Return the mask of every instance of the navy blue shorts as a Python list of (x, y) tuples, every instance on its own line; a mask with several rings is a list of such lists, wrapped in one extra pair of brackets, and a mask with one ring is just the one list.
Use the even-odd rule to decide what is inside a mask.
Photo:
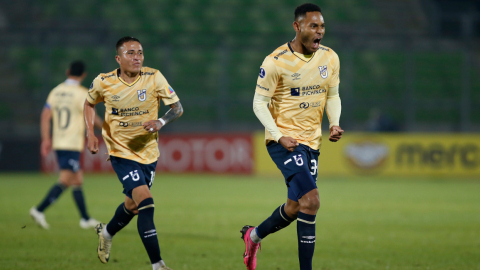
[(80, 170), (80, 152), (74, 151), (58, 150), (54, 151), (56, 152), (58, 163), (61, 170), (70, 170), (74, 172), (76, 172)]
[(124, 188), (123, 193), (127, 196), (132, 199), (132, 191), (133, 189), (142, 185), (147, 185), (150, 190), (153, 183), (155, 175), (155, 170), (157, 162), (156, 160), (154, 163), (148, 164), (143, 164), (130, 160), (113, 156), (110, 156), (112, 166)]
[[(318, 164), (319, 150), (314, 150), (307, 146), (301, 144), (291, 153), (280, 144), (272, 141), (267, 145), (267, 149), (272, 159), (282, 173), (285, 179), (285, 182), (288, 188), (288, 198), (292, 200), (297, 201), (304, 195), (310, 191), (317, 188), (316, 183), (318, 170)], [(302, 173), (297, 175), (302, 177), (294, 177), (298, 173)]]

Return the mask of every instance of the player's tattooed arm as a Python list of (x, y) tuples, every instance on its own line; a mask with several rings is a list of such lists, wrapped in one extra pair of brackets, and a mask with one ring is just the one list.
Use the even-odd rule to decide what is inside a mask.
[(158, 120), (152, 120), (147, 122), (143, 124), (145, 130), (151, 133), (157, 132), (158, 131), (165, 125), (175, 120), (180, 117), (183, 113), (183, 108), (179, 100), (176, 103), (170, 104), (170, 108), (164, 116)]
[(175, 120), (180, 117), (183, 113), (183, 108), (179, 100), (177, 102), (170, 105), (170, 107), (171, 109), (167, 111), (167, 112), (162, 118), (165, 122), (165, 124), (169, 123)]

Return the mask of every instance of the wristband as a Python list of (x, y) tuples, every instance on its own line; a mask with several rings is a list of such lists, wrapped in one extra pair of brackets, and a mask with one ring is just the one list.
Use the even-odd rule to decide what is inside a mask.
[(164, 120), (161, 118), (158, 119), (162, 124), (163, 127), (166, 123), (165, 120)]

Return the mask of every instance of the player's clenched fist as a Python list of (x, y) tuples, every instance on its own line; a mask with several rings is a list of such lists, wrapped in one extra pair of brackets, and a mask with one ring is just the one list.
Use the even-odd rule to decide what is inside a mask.
[(285, 148), (289, 151), (292, 152), (299, 144), (296, 140), (290, 137), (284, 136), (279, 139), (279, 143)]
[(88, 140), (87, 143), (87, 147), (89, 151), (93, 154), (96, 154), (98, 151), (98, 139), (93, 135), (89, 136), (87, 136)]
[(158, 120), (151, 120), (149, 121), (144, 123), (143, 126), (145, 130), (151, 133), (157, 132), (162, 128), (163, 124)]
[(344, 131), (338, 126), (332, 126), (330, 129), (330, 133), (329, 140), (333, 142), (336, 142), (341, 139), (342, 135)]

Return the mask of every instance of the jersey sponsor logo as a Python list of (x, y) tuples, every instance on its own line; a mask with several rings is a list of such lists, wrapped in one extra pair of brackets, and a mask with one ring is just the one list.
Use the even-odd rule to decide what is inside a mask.
[(141, 126), (143, 125), (143, 122), (119, 122), (119, 126), (126, 127), (130, 127), (128, 126), (132, 127)]
[(113, 115), (126, 116), (136, 116), (140, 115), (149, 114), (149, 111), (147, 110), (140, 110), (140, 108), (138, 107), (133, 107), (129, 108), (122, 108), (118, 109), (116, 108), (112, 108), (112, 113)]
[(319, 94), (324, 93), (327, 91), (324, 89), (318, 89), (314, 90), (310, 90), (312, 91), (305, 90), (307, 91), (302, 91), (302, 96), (316, 95)]
[(277, 54), (274, 58), (276, 60), (280, 59), (278, 58), (289, 51), (285, 50)]
[(269, 91), (269, 88), (264, 87), (258, 84), (256, 86), (261, 89), (266, 90), (264, 91)]
[(291, 96), (300, 96), (300, 88), (291, 88)]
[(146, 100), (146, 89), (141, 89), (143, 90), (137, 90), (139, 102), (140, 101), (142, 102)]
[(172, 94), (174, 93), (174, 91), (172, 87), (170, 86), (168, 86), (169, 93)]
[(265, 69), (261, 67), (260, 69), (260, 73), (259, 74), (260, 78), (264, 78), (266, 74), (265, 70), (263, 70)]
[(112, 101), (114, 101), (115, 102), (120, 100), (120, 96), (116, 95), (113, 95), (112, 97)]
[(306, 102), (301, 102), (303, 103), (300, 103), (299, 107), (303, 109), (306, 109), (310, 107), (310, 103)]
[(115, 75), (113, 72), (112, 74), (106, 76), (102, 76), (101, 79), (103, 82), (104, 80), (105, 79), (115, 76)]
[(319, 102), (304, 102), (300, 103), (299, 107), (303, 109), (307, 109), (311, 107), (313, 108), (318, 107), (320, 107), (322, 103), (322, 101), (317, 101)]
[(140, 75), (153, 75), (156, 73), (152, 72), (141, 72)]
[(320, 89), (321, 86), (319, 85), (314, 85), (312, 86), (304, 86), (300, 88), (300, 87), (295, 88), (291, 88), (291, 96), (307, 96), (321, 94), (326, 92), (326, 90), (324, 89)]
[(293, 77), (293, 80), (298, 80), (302, 78), (300, 78), (301, 74), (297, 73), (295, 73), (290, 76)]
[(325, 79), (328, 77), (327, 65), (323, 65), (325, 66), (321, 66), (317, 67), (319, 68), (321, 77)]

